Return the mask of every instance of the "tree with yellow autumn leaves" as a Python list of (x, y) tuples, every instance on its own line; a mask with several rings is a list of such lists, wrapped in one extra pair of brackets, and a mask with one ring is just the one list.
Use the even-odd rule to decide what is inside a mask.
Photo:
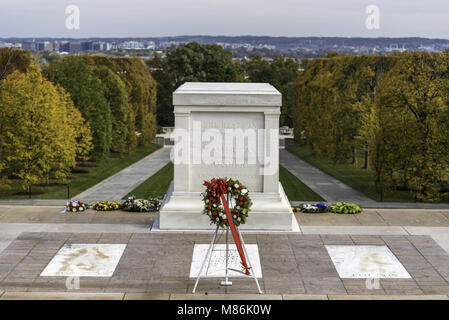
[(75, 166), (77, 160), (86, 159), (92, 148), (91, 135), (90, 129), (64, 89), (54, 85), (43, 77), (36, 64), (31, 63), (25, 70), (17, 70), (9, 72), (0, 82), (0, 155), (1, 183), (6, 185), (10, 182), (7, 178), (12, 177), (19, 178), (24, 189), (29, 189), (33, 184), (47, 182), (51, 177), (63, 181), (69, 176), (71, 168)]
[(376, 189), (381, 198), (392, 189), (410, 190), (418, 201), (439, 201), (448, 195), (449, 175), (449, 53), (412, 52), (386, 56), (382, 55), (337, 56), (315, 59), (309, 62), (305, 71), (295, 82), (294, 113), (294, 126), (296, 140), (318, 155), (336, 163), (354, 163), (357, 149), (365, 150), (365, 169), (370, 164)]

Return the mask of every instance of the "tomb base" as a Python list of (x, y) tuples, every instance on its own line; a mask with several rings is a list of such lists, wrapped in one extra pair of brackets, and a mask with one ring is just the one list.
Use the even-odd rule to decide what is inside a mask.
[[(161, 206), (159, 217), (159, 228), (162, 230), (211, 230), (215, 229), (215, 224), (211, 225), (208, 216), (202, 213), (204, 206), (200, 192), (174, 192), (173, 189), (173, 180)], [(290, 204), (280, 183), (279, 184), (279, 193), (250, 192), (250, 196), (253, 203), (246, 223), (239, 226), (239, 230), (295, 231), (297, 227)]]

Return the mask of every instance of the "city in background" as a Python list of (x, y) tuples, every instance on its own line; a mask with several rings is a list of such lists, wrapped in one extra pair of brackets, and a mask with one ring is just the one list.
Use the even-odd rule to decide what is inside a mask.
[(440, 52), (449, 48), (449, 40), (445, 39), (411, 38), (358, 38), (326, 37), (276, 37), (254, 36), (178, 36), (174, 37), (128, 38), (99, 38), (77, 39), (49, 38), (0, 38), (0, 48), (5, 47), (36, 51), (53, 51), (63, 54), (96, 52), (100, 51), (112, 55), (135, 55), (150, 58), (156, 55), (164, 57), (166, 51), (177, 46), (191, 42), (196, 42), (202, 44), (216, 44), (232, 52), (234, 59), (247, 59), (253, 55), (259, 55), (268, 59), (280, 56), (299, 59), (325, 56), (329, 52), (337, 52), (341, 54), (385, 54), (415, 50), (431, 52)]

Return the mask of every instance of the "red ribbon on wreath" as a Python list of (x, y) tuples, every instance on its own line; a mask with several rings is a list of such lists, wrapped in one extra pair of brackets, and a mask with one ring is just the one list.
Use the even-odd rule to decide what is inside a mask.
[(210, 189), (210, 191), (220, 197), (222, 201), (230, 229), (239, 254), (242, 261), (241, 262), (243, 268), (246, 275), (250, 275), (250, 267), (248, 267), (244, 251), (232, 217), (227, 201), (224, 196), (224, 195), (228, 193), (227, 184), (224, 180), (220, 179), (216, 180), (217, 179), (213, 179), (209, 182), (205, 181), (203, 185)]

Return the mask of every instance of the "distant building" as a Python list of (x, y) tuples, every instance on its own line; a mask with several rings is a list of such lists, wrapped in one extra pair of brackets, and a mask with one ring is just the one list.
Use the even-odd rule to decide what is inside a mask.
[(37, 46), (36, 42), (32, 41), (26, 41), (22, 42), (22, 49), (25, 50), (29, 50), (33, 51), (37, 50)]
[(70, 42), (64, 42), (60, 43), (59, 47), (59, 51), (61, 52), (65, 52), (69, 53), (71, 48), (70, 49), (71, 45), (70, 47)]
[(97, 51), (101, 51), (101, 43), (99, 42), (93, 42), (92, 45), (92, 50)]
[(72, 53), (73, 52), (78, 52), (82, 51), (82, 48), (81, 43), (77, 42), (71, 42), (70, 45), (70, 50), (68, 52)]
[(110, 51), (111, 49), (111, 44), (107, 42), (103, 43), (102, 47), (102, 51)]
[(90, 41), (86, 42), (81, 42), (81, 51), (92, 51), (93, 49), (93, 43)]
[(155, 42), (153, 41), (148, 41), (146, 44), (146, 49), (154, 50), (156, 47)]
[(38, 42), (37, 45), (37, 50), (42, 51), (52, 51), (53, 49), (53, 44), (51, 42), (47, 41), (43, 42)]
[(6, 47), (7, 48), (15, 48), (20, 49), (22, 45), (20, 44), (22, 43), (13, 43), (0, 41), (0, 48)]
[(53, 51), (59, 51), (60, 49), (60, 45), (58, 41), (54, 41), (53, 44)]
[(142, 42), (134, 41), (126, 41), (120, 44), (120, 46), (121, 49), (133, 49), (137, 50), (139, 49), (143, 49), (145, 48)]

